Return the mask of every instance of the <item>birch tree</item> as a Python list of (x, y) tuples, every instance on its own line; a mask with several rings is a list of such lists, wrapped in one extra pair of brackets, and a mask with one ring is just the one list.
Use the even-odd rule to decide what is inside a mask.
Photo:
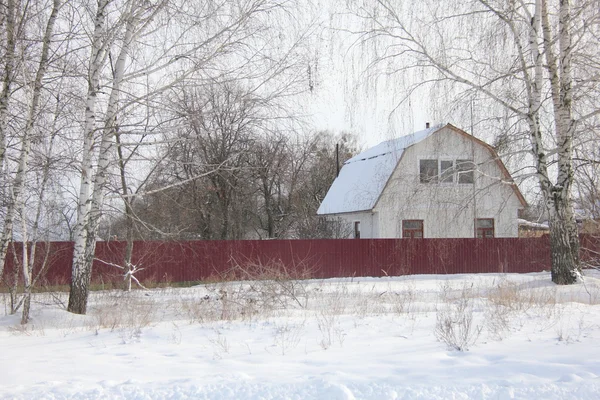
[(571, 192), (574, 177), (573, 148), (583, 123), (598, 116), (600, 99), (595, 94), (599, 81), (597, 28), (599, 15), (597, 1), (553, 0), (518, 1), (500, 0), (479, 0), (441, 3), (428, 1), (418, 5), (386, 0), (375, 0), (375, 6), (354, 2), (353, 12), (361, 21), (362, 29), (349, 28), (366, 43), (370, 43), (370, 69), (379, 71), (388, 76), (402, 76), (404, 82), (401, 102), (410, 100), (411, 94), (426, 89), (434, 89), (429, 98), (438, 98), (436, 106), (449, 108), (459, 99), (470, 98), (469, 92), (487, 98), (496, 118), (508, 120), (511, 132), (522, 135), (519, 144), (530, 156), (531, 176), (535, 177), (549, 213), (551, 230), (552, 280), (558, 284), (575, 283), (579, 273), (579, 240), (573, 211)]
[[(12, 239), (15, 219), (18, 211), (24, 209), (22, 195), (29, 170), (29, 161), (35, 124), (38, 114), (43, 87), (43, 82), (49, 64), (50, 48), (59, 11), (63, 2), (59, 0), (53, 0), (52, 6), (41, 39), (42, 44), (34, 78), (32, 82), (28, 81), (26, 72), (22, 74), (23, 86), (27, 102), (25, 121), (23, 131), (19, 138), (20, 148), (18, 155), (16, 170), (8, 181), (9, 174), (5, 172), (5, 182), (10, 182), (7, 188), (7, 198), (4, 217), (2, 235), (0, 239), (0, 275), (1, 277), (9, 244)], [(8, 59), (5, 60), (5, 85), (1, 94), (0, 107), (0, 135), (0, 166), (4, 164), (4, 157), (6, 150), (4, 142), (6, 138), (5, 134), (8, 116), (7, 112), (10, 88), (10, 84), (13, 79), (12, 75), (15, 64), (15, 27), (10, 27), (7, 41), (8, 45), (6, 51)], [(15, 10), (10, 10), (16, 6), (13, 4), (8, 7), (7, 15), (13, 13), (13, 17), (7, 17), (7, 25), (14, 24)], [(31, 280), (25, 283), (29, 287)], [(27, 17), (22, 14), (22, 20)], [(23, 60), (20, 65), (26, 65)]]

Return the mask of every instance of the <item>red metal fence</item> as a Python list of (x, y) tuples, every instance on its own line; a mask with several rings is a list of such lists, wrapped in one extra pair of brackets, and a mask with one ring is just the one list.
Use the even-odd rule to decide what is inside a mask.
[[(523, 273), (550, 270), (549, 241), (547, 237), (535, 238), (455, 239), (380, 239), (334, 240), (204, 241), (176, 242), (135, 242), (133, 252), (133, 263), (143, 269), (134, 275), (142, 282), (163, 283), (215, 280), (240, 276), (240, 271), (251, 266), (260, 266), (284, 269), (293, 277), (310, 277), (317, 278), (419, 274), (435, 274), (509, 272)], [(46, 257), (42, 284), (69, 284), (73, 244), (69, 242), (38, 243), (35, 271), (39, 271)], [(96, 283), (114, 283), (122, 281), (122, 271), (115, 266), (121, 264), (126, 242), (109, 242), (98, 242), (92, 280)], [(16, 242), (7, 256), (4, 281), (9, 283), (13, 278), (14, 266), (20, 264), (22, 257), (22, 245)], [(600, 246), (593, 237), (582, 237), (582, 259), (589, 260), (593, 258)]]

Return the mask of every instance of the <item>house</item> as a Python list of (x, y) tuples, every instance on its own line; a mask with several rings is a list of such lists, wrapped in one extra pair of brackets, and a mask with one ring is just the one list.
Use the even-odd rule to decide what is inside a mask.
[(346, 161), (319, 208), (317, 214), (341, 221), (351, 228), (351, 238), (419, 238), (518, 237), (518, 210), (526, 207), (526, 201), (492, 146), (450, 124), (432, 127), (409, 135), (381, 143)]

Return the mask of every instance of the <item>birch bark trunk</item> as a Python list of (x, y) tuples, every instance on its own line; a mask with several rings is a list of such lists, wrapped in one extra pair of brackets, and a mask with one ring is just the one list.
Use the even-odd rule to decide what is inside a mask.
[[(550, 215), (550, 234), (552, 258), (552, 281), (558, 284), (570, 284), (575, 282), (580, 271), (579, 258), (579, 238), (570, 195), (574, 177), (573, 162), (573, 138), (575, 130), (575, 122), (572, 115), (572, 80), (571, 71), (572, 53), (570, 27), (571, 23), (570, 0), (559, 0), (559, 9), (557, 38), (553, 38), (547, 0), (541, 0), (543, 41), (546, 60), (546, 66), (550, 79), (551, 94), (554, 113), (554, 134), (557, 144), (558, 172), (556, 184), (547, 188), (543, 191)], [(555, 54), (554, 44), (558, 40), (558, 59)]]
[(62, 3), (61, 0), (54, 0), (51, 12), (47, 22), (42, 41), (42, 48), (37, 70), (33, 84), (31, 98), (28, 109), (25, 128), (21, 138), (21, 146), (17, 170), (14, 178), (6, 207), (6, 213), (4, 219), (4, 227), (0, 241), (0, 276), (2, 276), (4, 264), (9, 244), (12, 239), (14, 222), (17, 210), (24, 208), (21, 196), (28, 171), (28, 165), (31, 148), (31, 138), (40, 103), (40, 99), (43, 83), (43, 79), (46, 73), (48, 67), (49, 53), (51, 42), (58, 13)]
[[(16, 40), (15, 36), (16, 24), (16, 13), (15, 0), (7, 0), (5, 5), (6, 13), (4, 20), (4, 24), (6, 37), (6, 50), (4, 56), (4, 69), (2, 85), (2, 90), (0, 93), (0, 174), (4, 169), (4, 163), (6, 148), (6, 130), (8, 119), (8, 107), (12, 85), (14, 77)], [(0, 265), (0, 276), (2, 276), (2, 271), (3, 265)]]
[[(125, 32), (120, 51), (114, 68), (111, 91), (109, 97), (98, 157), (98, 164), (93, 179), (82, 172), (82, 190), (80, 191), (78, 221), (75, 237), (76, 239), (73, 262), (73, 273), (68, 311), (80, 314), (86, 314), (88, 295), (96, 244), (96, 238), (103, 207), (108, 171), (110, 164), (117, 123), (117, 114), (119, 110), (119, 101), (127, 59), (129, 54), (131, 45), (139, 19), (135, 12), (139, 4), (135, 1), (130, 1), (123, 15), (126, 25)], [(95, 88), (97, 84), (89, 91), (88, 104), (88, 111), (95, 105)], [(91, 63), (90, 70), (99, 72), (102, 64), (96, 63)], [(91, 128), (95, 122), (95, 116), (91, 112), (87, 117)], [(86, 130), (86, 139), (93, 139), (93, 129)], [(92, 172), (90, 156), (88, 167), (88, 171)], [(102, 47), (98, 42), (99, 54), (103, 52)], [(90, 148), (90, 155), (94, 149)]]
[(106, 44), (102, 41), (105, 31), (106, 17), (105, 13), (110, 0), (99, 0), (94, 23), (94, 28), (88, 74), (88, 89), (86, 103), (83, 150), (82, 159), (80, 188), (78, 197), (77, 220), (74, 230), (74, 247), (72, 267), (72, 275), (68, 306), (67, 310), (74, 313), (81, 314), (86, 314), (89, 285), (91, 277), (91, 269), (94, 253), (90, 252), (88, 246), (90, 239), (95, 243), (95, 237), (90, 237), (91, 194), (94, 170), (93, 166), (94, 144), (94, 135), (96, 128), (96, 118), (97, 98), (100, 80), (100, 75), (106, 56)]
[[(6, 50), (4, 56), (4, 70), (2, 86), (2, 90), (0, 93), (0, 176), (4, 175), (4, 162), (6, 151), (6, 130), (8, 119), (8, 108), (14, 72), (16, 39), (15, 37), (16, 19), (15, 0), (8, 0), (5, 6), (6, 10), (6, 15), (4, 24), (6, 36)], [(2, 239), (6, 236), (3, 232), (0, 242), (0, 277), (3, 277), (4, 267), (4, 261), (6, 257), (9, 242)], [(12, 220), (10, 211), (8, 209), (5, 219), (9, 222), (4, 224), (4, 232), (12, 232)]]

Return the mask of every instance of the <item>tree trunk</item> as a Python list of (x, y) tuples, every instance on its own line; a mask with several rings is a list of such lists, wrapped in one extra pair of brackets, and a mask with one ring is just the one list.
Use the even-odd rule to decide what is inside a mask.
[(30, 312), (31, 298), (31, 291), (27, 291), (25, 294), (25, 299), (24, 297), (22, 316), (20, 324), (23, 325), (28, 324)]
[(94, 150), (94, 134), (96, 126), (96, 106), (101, 70), (105, 58), (106, 50), (103, 38), (105, 31), (105, 10), (110, 0), (100, 0), (98, 4), (95, 20), (89, 67), (87, 100), (85, 115), (84, 137), (80, 186), (77, 213), (77, 222), (75, 227), (71, 285), (67, 311), (79, 314), (86, 314), (88, 292), (92, 269), (93, 256), (95, 251), (95, 235), (90, 235), (91, 195), (93, 180), (93, 167), (92, 162)]
[(566, 0), (560, 0), (559, 5), (558, 32), (559, 52), (557, 57), (554, 52), (553, 43), (557, 38), (553, 37), (547, 0), (541, 0), (541, 19), (547, 71), (549, 76), (554, 114), (554, 126), (557, 145), (558, 170), (557, 183), (546, 195), (550, 211), (552, 258), (552, 281), (558, 284), (571, 284), (575, 282), (580, 271), (579, 258), (579, 238), (571, 203), (570, 194), (574, 178), (573, 161), (573, 139), (575, 131), (575, 124), (572, 113), (572, 82), (571, 71), (572, 51), (570, 29), (571, 22), (570, 11), (570, 2)]
[[(8, 0), (5, 4), (6, 13), (4, 26), (6, 37), (6, 46), (4, 56), (4, 69), (2, 87), (0, 94), (0, 174), (4, 169), (4, 162), (6, 151), (6, 129), (8, 122), (8, 106), (11, 93), (11, 88), (14, 78), (15, 61), (16, 33), (16, 21), (17, 17), (16, 13), (15, 0)], [(0, 265), (0, 277), (2, 274), (3, 265)]]
[[(12, 239), (14, 222), (16, 215), (18, 209), (23, 209), (21, 196), (29, 169), (28, 163), (31, 149), (31, 137), (39, 106), (43, 80), (48, 66), (49, 53), (54, 27), (61, 4), (61, 0), (54, 0), (52, 10), (48, 20), (44, 34), (41, 55), (32, 90), (32, 98), (28, 109), (25, 129), (22, 136), (18, 167), (9, 193), (4, 220), (4, 227), (0, 241), (0, 277), (2, 276), (6, 256), (9, 243)], [(0, 166), (3, 161), (4, 153), (3, 144), (0, 144)], [(4, 140), (3, 134), (1, 134), (0, 143)], [(11, 62), (7, 60), (7, 65)], [(5, 117), (0, 114), (0, 118)]]
[(82, 243), (85, 243), (85, 239), (79, 243), (76, 237), (76, 248), (75, 246), (77, 257), (73, 261), (73, 266), (68, 305), (67, 311), (78, 314), (86, 314), (87, 308), (88, 293), (91, 275), (91, 269), (81, 268), (85, 265), (91, 265), (93, 259), (86, 258)]
[(550, 230), (551, 252), (552, 265), (551, 270), (552, 281), (557, 284), (561, 285), (570, 284), (576, 282), (580, 269), (579, 260), (579, 240), (577, 232), (577, 228), (570, 202), (562, 198), (557, 197), (553, 201), (551, 212)]

